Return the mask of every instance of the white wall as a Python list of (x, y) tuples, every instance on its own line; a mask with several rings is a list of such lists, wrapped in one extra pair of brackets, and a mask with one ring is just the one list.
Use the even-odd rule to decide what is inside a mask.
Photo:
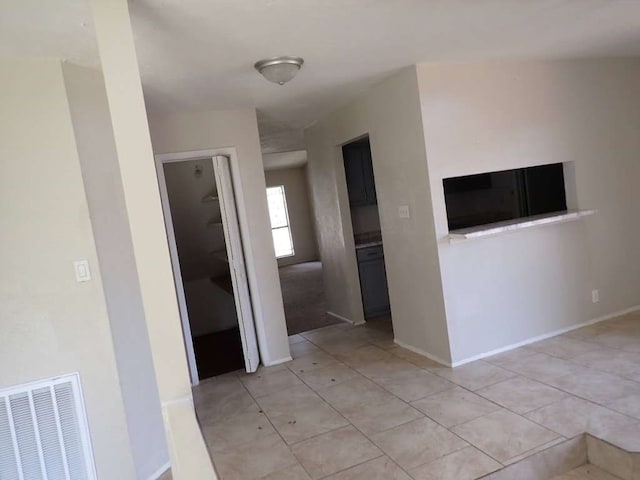
[[(133, 480), (136, 475), (120, 387), (101, 275), (84, 187), (60, 61), (51, 60), (4, 59), (0, 61), (0, 163), (0, 215), (3, 219), (0, 240), (0, 316), (2, 322), (0, 340), (0, 388), (75, 371), (80, 372), (99, 478)], [(76, 284), (72, 261), (86, 258), (91, 265), (92, 281)]]
[(184, 342), (164, 223), (151, 143), (127, 0), (88, 0), (91, 8), (109, 107), (133, 249), (157, 382), (171, 463), (172, 474), (174, 479), (217, 478), (195, 415)]
[(111, 330), (136, 470), (138, 479), (146, 479), (167, 464), (169, 459), (165, 438), (157, 386), (138, 281), (120, 176), (103, 78), (100, 71), (65, 63), (62, 68), (90, 215), (101, 271)]
[(263, 362), (269, 364), (284, 361), (290, 357), (284, 312), (266, 202), (266, 189), (255, 109), (189, 112), (150, 116), (149, 123), (154, 152), (158, 154), (183, 152), (231, 147), (236, 149), (238, 161), (232, 161), (232, 171), (241, 227), (244, 233), (243, 243), (255, 316), (257, 320), (257, 334)]
[(318, 260), (318, 253), (314, 225), (314, 217), (309, 198), (309, 188), (307, 178), (307, 167), (300, 167), (265, 171), (266, 187), (284, 185), (295, 255), (278, 259), (278, 265), (282, 266)]
[[(363, 321), (363, 315), (342, 155), (340, 146), (368, 133), (370, 140), (395, 338), (400, 342), (445, 361), (450, 361), (449, 345), (431, 204), (431, 198), (416, 71), (413, 66), (384, 81), (358, 100), (325, 118), (305, 131), (312, 191), (329, 307), (334, 312), (356, 322)], [(399, 219), (397, 208), (408, 204), (411, 214), (411, 219)]]
[[(638, 156), (640, 149), (640, 60), (612, 60), (494, 63), (417, 66), (439, 255), (454, 362), (640, 304), (640, 250), (637, 246), (640, 224), (638, 218), (640, 167)], [(551, 226), (485, 239), (452, 244), (446, 240), (447, 228), (442, 178), (556, 162), (574, 162), (575, 186), (575, 196), (579, 209), (597, 209), (599, 213), (578, 222)], [(591, 289), (600, 289), (600, 303), (591, 304)]]

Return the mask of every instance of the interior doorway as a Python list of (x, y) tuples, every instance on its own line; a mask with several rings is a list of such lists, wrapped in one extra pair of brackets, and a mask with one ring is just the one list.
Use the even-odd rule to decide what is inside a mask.
[(374, 319), (390, 322), (391, 312), (387, 282), (377, 196), (369, 137), (363, 137), (347, 144), (342, 147), (344, 166), (354, 238), (355, 250), (358, 268), (362, 301), (365, 319), (368, 323)]
[(250, 373), (257, 369), (259, 358), (249, 289), (247, 280), (229, 158), (221, 155), (204, 156), (174, 155), (157, 156), (157, 170), (184, 336), (192, 383), (197, 384), (200, 380), (243, 368)]
[(292, 335), (341, 322), (328, 313), (324, 288), (322, 266), (319, 255), (314, 223), (314, 216), (311, 203), (307, 166), (298, 166), (265, 171), (269, 212), (275, 253), (279, 269), (280, 282), (288, 334)]

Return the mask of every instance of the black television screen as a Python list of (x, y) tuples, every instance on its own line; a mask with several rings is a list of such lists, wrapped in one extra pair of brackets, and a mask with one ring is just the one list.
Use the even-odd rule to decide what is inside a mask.
[(449, 231), (553, 212), (567, 210), (563, 168), (563, 163), (553, 164), (503, 171), (485, 173), (460, 177), (446, 178), (443, 182)]

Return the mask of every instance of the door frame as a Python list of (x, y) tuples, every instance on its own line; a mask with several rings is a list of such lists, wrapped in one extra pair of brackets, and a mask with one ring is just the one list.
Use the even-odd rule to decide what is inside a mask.
[[(235, 148), (213, 149), (154, 155), (156, 171), (157, 176), (164, 219), (166, 227), (167, 237), (182, 326), (183, 340), (189, 368), (189, 372), (192, 386), (196, 386), (200, 383), (198, 373), (185, 295), (175, 236), (163, 166), (166, 163), (171, 163), (201, 159), (206, 159), (212, 161), (215, 156), (224, 156), (229, 158), (230, 168), (234, 170), (233, 165), (237, 160), (237, 154)], [(237, 179), (232, 176), (232, 184), (238, 196)], [(239, 222), (238, 227), (241, 238), (243, 233), (241, 224)], [(214, 184), (218, 185), (214, 173)], [(258, 320), (254, 313), (254, 322)], [(251, 300), (252, 308), (254, 308), (253, 300)]]

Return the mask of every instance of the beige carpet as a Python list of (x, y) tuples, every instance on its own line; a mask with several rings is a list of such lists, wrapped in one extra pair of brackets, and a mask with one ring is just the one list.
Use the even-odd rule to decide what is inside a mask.
[(279, 269), (288, 334), (291, 335), (333, 324), (340, 323), (340, 321), (326, 314), (327, 307), (322, 278), (322, 266), (320, 262), (309, 262), (283, 267)]

